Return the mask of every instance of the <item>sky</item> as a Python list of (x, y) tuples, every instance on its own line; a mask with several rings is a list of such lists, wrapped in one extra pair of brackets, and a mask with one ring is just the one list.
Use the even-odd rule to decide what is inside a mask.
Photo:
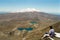
[(44, 12), (53, 13), (60, 13), (60, 0), (0, 0), (0, 11), (6, 11), (15, 12), (15, 11), (27, 8), (33, 8), (38, 9)]

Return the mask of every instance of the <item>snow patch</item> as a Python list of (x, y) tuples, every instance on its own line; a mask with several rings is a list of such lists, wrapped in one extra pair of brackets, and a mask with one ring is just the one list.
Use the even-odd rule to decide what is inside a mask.
[(18, 11), (17, 9), (17, 12), (32, 12), (37, 11), (35, 12), (40, 12), (40, 10), (33, 8), (29, 8), (25, 9), (22, 9)]
[(58, 38), (60, 38), (60, 33), (55, 32), (56, 35), (54, 35)]

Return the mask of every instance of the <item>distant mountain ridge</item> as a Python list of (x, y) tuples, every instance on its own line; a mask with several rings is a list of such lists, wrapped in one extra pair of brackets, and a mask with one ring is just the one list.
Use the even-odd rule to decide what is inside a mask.
[(9, 13), (9, 12), (0, 11), (0, 14), (4, 14)]
[(32, 19), (41, 20), (60, 20), (60, 17), (55, 15), (50, 14), (42, 12), (38, 12), (34, 11), (35, 12), (19, 12), (13, 13), (1, 14), (0, 16), (0, 20), (14, 20), (12, 19), (16, 20), (15, 19), (28, 20), (34, 20)]

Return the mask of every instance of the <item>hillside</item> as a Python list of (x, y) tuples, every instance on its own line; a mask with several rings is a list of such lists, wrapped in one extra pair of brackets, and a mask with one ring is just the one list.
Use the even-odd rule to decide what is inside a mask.
[[(33, 11), (35, 12), (22, 12), (12, 13), (0, 14), (0, 40), (36, 40), (40, 40), (42, 36), (45, 32), (49, 30), (49, 26), (51, 26), (52, 25), (57, 32), (60, 32), (59, 29), (60, 29), (60, 21), (59, 23), (60, 19), (59, 20), (60, 16), (59, 18), (58, 16), (46, 13), (42, 12), (37, 12)], [(27, 31), (29, 30), (25, 28), (33, 28), (33, 30), (29, 31)], [(20, 31), (18, 28), (24, 28), (24, 30), (21, 29)], [(58, 27), (56, 27), (57, 25)], [(56, 29), (58, 28), (58, 30)], [(26, 38), (27, 39), (25, 39), (25, 38)], [(59, 25), (59, 26), (58, 26), (58, 25)]]

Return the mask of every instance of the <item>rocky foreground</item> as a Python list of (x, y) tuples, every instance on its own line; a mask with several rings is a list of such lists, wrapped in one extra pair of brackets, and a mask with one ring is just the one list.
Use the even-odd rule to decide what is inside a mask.
[[(43, 40), (41, 39), (45, 32), (48, 32), (49, 29), (49, 26), (51, 26), (52, 25), (54, 28), (56, 32), (60, 32), (60, 22), (55, 22), (55, 23), (52, 23), (47, 25), (46, 23), (45, 27), (42, 26), (42, 27), (37, 27), (38, 25), (35, 24), (35, 26), (36, 26), (33, 30), (30, 31), (23, 30), (23, 31), (17, 29), (19, 27), (15, 27), (13, 29), (7, 30), (7, 29), (3, 29), (2, 31), (0, 31), (0, 40)], [(60, 40), (60, 38), (54, 38), (55, 40)], [(4, 32), (3, 30), (5, 30)], [(34, 25), (33, 26), (34, 26)], [(37, 27), (37, 28), (36, 27)], [(7, 30), (7, 31), (6, 30)]]

